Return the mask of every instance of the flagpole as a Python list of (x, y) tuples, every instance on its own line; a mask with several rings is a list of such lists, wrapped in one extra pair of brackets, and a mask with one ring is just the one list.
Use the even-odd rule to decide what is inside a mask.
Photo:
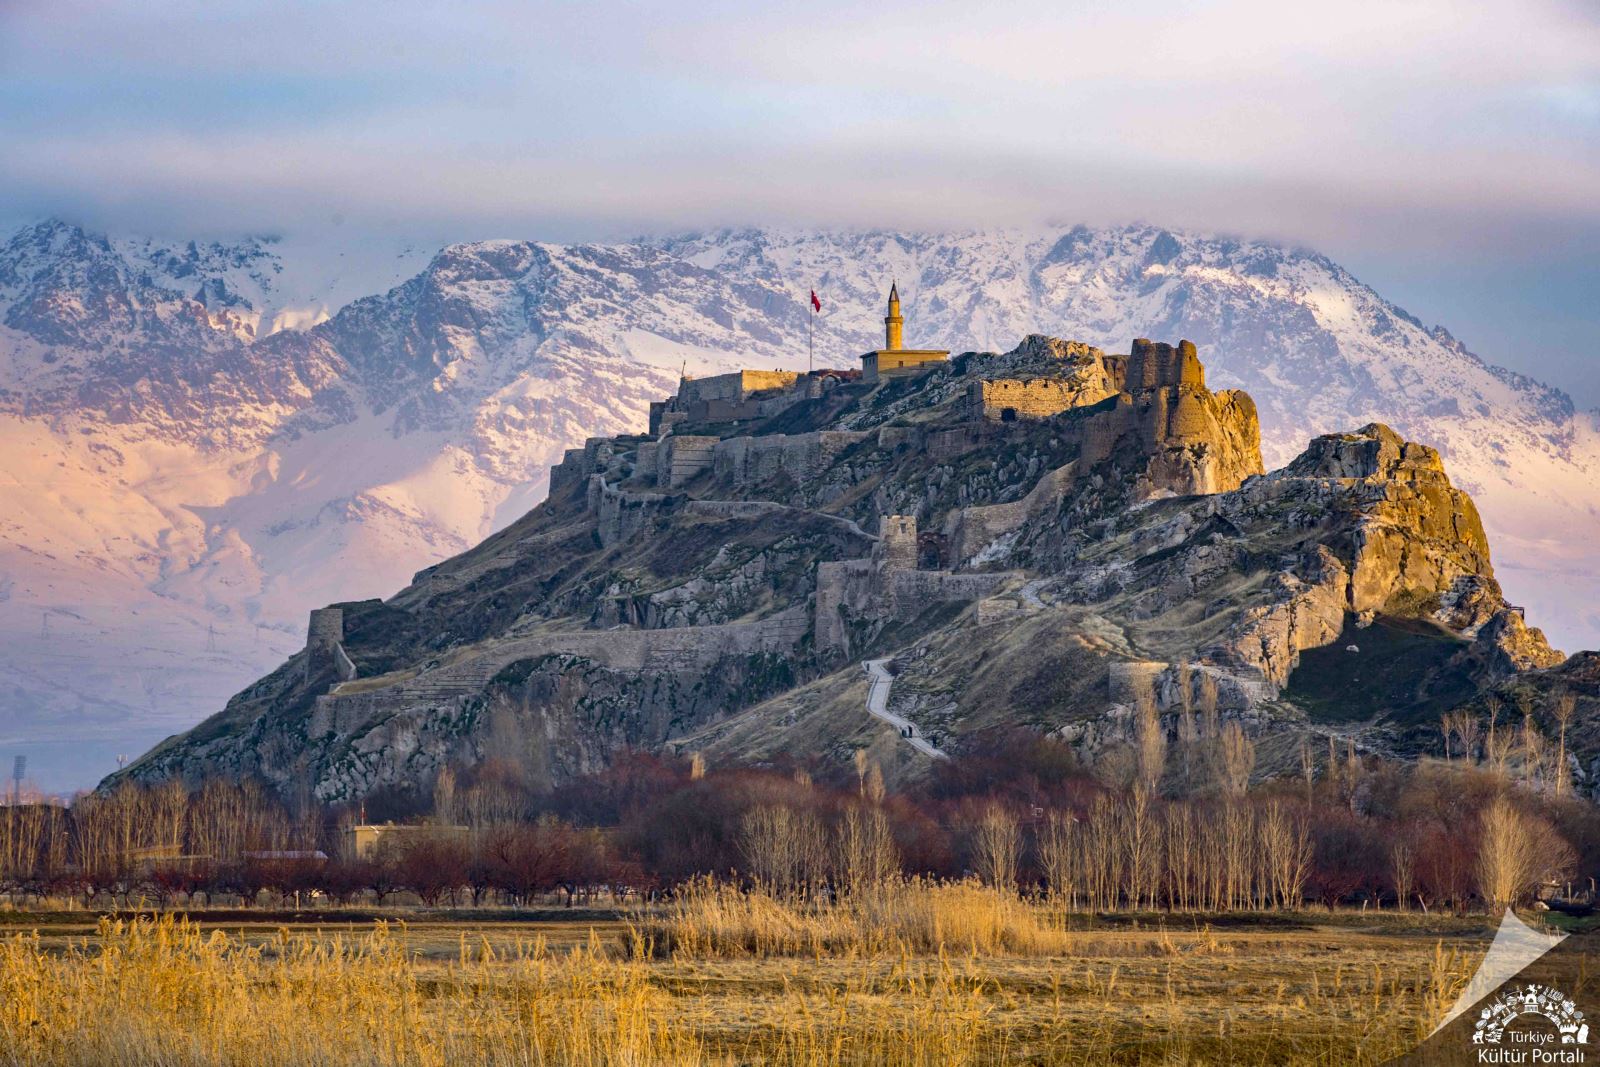
[(814, 341), (814, 320), (816, 312), (814, 299), (808, 302), (808, 377), (813, 371)]

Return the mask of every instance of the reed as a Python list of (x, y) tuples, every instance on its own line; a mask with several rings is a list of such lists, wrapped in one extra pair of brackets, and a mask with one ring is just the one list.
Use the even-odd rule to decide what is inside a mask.
[(450, 958), (423, 958), (407, 926), (381, 923), (362, 931), (283, 933), (257, 944), (173, 917), (102, 923), (94, 936), (56, 943), (31, 933), (0, 940), (0, 1064), (52, 1067), (435, 1067), (464, 1063), (526, 1067), (667, 1067), (680, 1064), (776, 1064), (798, 1067), (975, 1065), (1008, 1062), (1078, 1064), (1251, 1063), (1377, 1063), (1411, 1048), (1465, 980), (1471, 966), (1455, 954), (1366, 945), (1364, 962), (1331, 962), (1325, 945), (1239, 936), (1224, 950), (1212, 930), (1069, 933), (1052, 927), (1043, 908), (973, 884), (899, 884), (833, 908), (703, 882), (660, 919), (670, 952), (643, 926), (621, 937), (593, 934), (570, 950), (551, 949), (541, 937), (491, 945), (463, 934)]

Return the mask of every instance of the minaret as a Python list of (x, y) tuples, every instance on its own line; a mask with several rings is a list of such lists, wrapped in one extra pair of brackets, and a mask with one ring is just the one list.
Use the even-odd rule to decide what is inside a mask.
[(892, 283), (888, 304), (888, 313), (885, 319), (886, 337), (885, 349), (889, 351), (903, 351), (903, 320), (897, 288), (897, 283)]

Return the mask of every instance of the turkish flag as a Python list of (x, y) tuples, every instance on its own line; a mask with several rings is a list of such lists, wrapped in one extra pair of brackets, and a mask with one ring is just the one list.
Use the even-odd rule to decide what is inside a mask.
[(810, 301), (814, 311), (821, 311), (821, 305), (820, 300), (814, 290), (810, 290)]

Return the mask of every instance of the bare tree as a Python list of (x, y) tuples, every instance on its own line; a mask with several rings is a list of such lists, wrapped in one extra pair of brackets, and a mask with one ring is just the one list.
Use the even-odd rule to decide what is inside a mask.
[(1123, 864), (1124, 898), (1131, 907), (1138, 908), (1154, 904), (1157, 895), (1160, 848), (1157, 825), (1152, 816), (1150, 792), (1140, 785), (1127, 794), (1123, 807), (1122, 834), (1125, 859)]
[(1079, 866), (1080, 846), (1077, 839), (1080, 832), (1079, 824), (1071, 815), (1060, 811), (1051, 811), (1039, 843), (1040, 863), (1051, 898), (1060, 908), (1071, 909), (1079, 887)]
[(1305, 818), (1280, 801), (1273, 801), (1266, 806), (1259, 821), (1259, 836), (1262, 846), (1262, 864), (1263, 870), (1261, 900), (1263, 904), (1275, 904), (1278, 908), (1297, 909), (1302, 903), (1305, 883), (1310, 871), (1312, 856), (1310, 831)]
[(1237, 722), (1231, 720), (1224, 728), (1221, 735), (1221, 783), (1226, 794), (1236, 797), (1242, 796), (1247, 788), (1255, 761), (1254, 746)]
[(1015, 818), (999, 804), (993, 802), (987, 806), (978, 822), (974, 836), (974, 867), (980, 878), (987, 884), (1000, 890), (1014, 890), (1020, 849), (1020, 836)]
[(1414, 883), (1415, 859), (1413, 848), (1404, 835), (1397, 835), (1389, 847), (1390, 872), (1396, 894), (1398, 908), (1403, 911), (1407, 909), (1407, 901)]
[(1492, 772), (1497, 775), (1504, 775), (1510, 748), (1510, 738), (1500, 730), (1498, 720), (1503, 704), (1497, 697), (1491, 696), (1485, 699), (1488, 721), (1484, 749), (1485, 761)]
[(1092, 802), (1082, 832), (1078, 837), (1081, 858), (1078, 865), (1084, 885), (1085, 904), (1091, 909), (1106, 909), (1114, 906), (1118, 886), (1121, 882), (1122, 849), (1120, 820), (1117, 808), (1110, 796), (1102, 794)]
[(877, 763), (873, 762), (868, 770), (865, 783), (865, 796), (872, 805), (880, 805), (883, 801), (886, 794), (886, 789), (881, 769)]
[(1553, 776), (1553, 787), (1557, 796), (1563, 795), (1570, 787), (1570, 771), (1566, 745), (1567, 733), (1575, 714), (1577, 701), (1574, 693), (1565, 690), (1556, 694), (1552, 707), (1552, 715), (1558, 726), (1558, 740), (1555, 770)]
[(857, 894), (882, 887), (899, 873), (899, 857), (887, 816), (878, 806), (853, 806), (847, 809), (839, 827), (837, 846), (838, 864), (841, 880), (846, 891)]
[(433, 813), (436, 820), (445, 824), (453, 824), (456, 819), (456, 775), (452, 768), (448, 766), (441, 768), (435, 780), (433, 791)]
[(1535, 829), (1530, 819), (1503, 795), (1499, 795), (1487, 806), (1481, 816), (1478, 873), (1479, 892), (1486, 902), (1496, 908), (1509, 907), (1538, 884), (1540, 866)]
[(1456, 727), (1461, 743), (1462, 753), (1465, 761), (1470, 764), (1475, 763), (1477, 759), (1477, 746), (1481, 728), (1480, 720), (1469, 709), (1463, 709), (1457, 714)]
[(757, 881), (781, 896), (802, 895), (820, 882), (824, 876), (827, 852), (825, 831), (814, 813), (805, 809), (796, 810), (782, 805), (767, 805), (757, 807), (746, 813), (741, 822), (740, 845), (747, 869)]
[(1531, 705), (1524, 707), (1524, 717), (1520, 733), (1520, 745), (1522, 756), (1524, 782), (1531, 787), (1540, 783), (1544, 777), (1544, 767), (1547, 751), (1546, 741), (1533, 716)]
[(1136, 788), (1151, 794), (1156, 793), (1164, 773), (1168, 740), (1157, 709), (1154, 694), (1147, 689), (1138, 695), (1135, 711), (1135, 721), (1137, 768)]
[(1167, 877), (1167, 899), (1170, 907), (1188, 911), (1193, 905), (1197, 867), (1195, 821), (1193, 813), (1187, 804), (1172, 804), (1166, 809), (1164, 854)]
[(1193, 673), (1191, 666), (1186, 662), (1179, 665), (1177, 673), (1177, 684), (1179, 700), (1179, 713), (1177, 730), (1182, 763), (1182, 791), (1187, 792), (1194, 788), (1194, 763), (1199, 741), (1199, 729), (1194, 710)]

